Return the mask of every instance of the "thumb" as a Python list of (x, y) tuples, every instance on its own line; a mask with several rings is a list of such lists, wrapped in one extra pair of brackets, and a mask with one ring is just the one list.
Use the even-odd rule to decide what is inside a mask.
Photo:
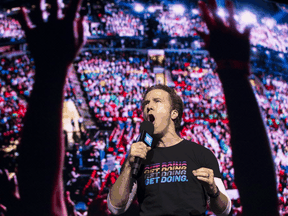
[(246, 26), (244, 31), (243, 34), (244, 35), (248, 38), (250, 38), (250, 34), (253, 27), (252, 25), (247, 25), (249, 26)]
[(196, 31), (199, 36), (203, 39), (207, 36), (204, 32), (200, 31), (195, 28), (192, 30)]
[(133, 163), (135, 160), (135, 156), (130, 156), (129, 161), (131, 163)]
[(192, 30), (196, 31), (196, 32), (200, 37), (200, 38), (204, 40), (205, 44), (205, 46), (206, 50), (209, 46), (209, 35), (202, 31), (200, 31), (195, 28)]
[(80, 49), (84, 44), (85, 42), (86, 44), (86, 38), (84, 34), (85, 34), (84, 31), (84, 25), (85, 25), (84, 23), (86, 19), (87, 18), (83, 15), (84, 16), (81, 16), (79, 20), (77, 22), (78, 38), (78, 45), (77, 49)]

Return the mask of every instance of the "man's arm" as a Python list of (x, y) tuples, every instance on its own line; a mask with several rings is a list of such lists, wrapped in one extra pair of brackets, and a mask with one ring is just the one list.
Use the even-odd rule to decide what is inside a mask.
[(19, 20), (22, 27), (25, 31), (27, 41), (36, 66), (35, 83), (29, 100), (28, 107), (24, 122), (23, 132), (19, 149), (19, 159), (18, 178), (20, 195), (23, 209), (22, 211), (23, 215), (67, 215), (63, 194), (63, 181), (62, 176), (64, 153), (64, 142), (62, 142), (62, 116), (63, 92), (66, 76), (68, 71), (71, 67), (73, 61), (84, 42), (83, 27), (83, 17), (77, 18), (76, 17), (80, 10), (81, 0), (72, 0), (69, 8), (64, 18), (60, 17), (61, 6), (57, 4), (58, 0), (52, 0), (50, 15), (47, 22), (44, 22), (40, 8), (41, 0), (37, 7), (35, 21), (37, 21), (36, 26), (32, 26), (32, 23), (27, 13), (26, 9), (22, 8)]
[[(112, 209), (109, 210), (118, 214), (122, 213), (127, 210), (131, 203), (136, 193), (137, 186), (137, 182), (133, 179), (132, 178), (132, 169), (131, 164), (133, 164), (135, 159), (135, 157), (139, 157), (143, 159), (146, 159), (147, 152), (152, 148), (148, 146), (145, 143), (140, 141), (141, 142), (136, 142), (131, 145), (130, 151), (128, 155), (123, 164), (123, 168), (121, 172), (121, 174), (116, 181), (109, 191), (108, 202), (110, 202), (108, 206)], [(133, 190), (131, 192), (131, 190), (133, 186)]]
[[(225, 216), (229, 214), (231, 210), (231, 201), (225, 189), (225, 187), (221, 179), (216, 177), (214, 177), (214, 181), (220, 192), (219, 196), (216, 198), (209, 197), (209, 198), (208, 202), (211, 209), (214, 213), (218, 215)], [(216, 193), (216, 190), (214, 190), (214, 193)]]
[(119, 214), (125, 212), (129, 207), (136, 193), (137, 186), (137, 182), (132, 179), (131, 167), (129, 162), (127, 159), (129, 155), (123, 165), (123, 170), (118, 178), (110, 190), (107, 198), (109, 210), (115, 214)]
[[(230, 213), (231, 207), (231, 201), (227, 194), (223, 183), (221, 179), (216, 177), (214, 177), (214, 172), (212, 169), (204, 167), (192, 171), (193, 175), (198, 179), (206, 190), (208, 194), (210, 199), (208, 201), (209, 205), (211, 209), (215, 214), (220, 215), (226, 216)], [(219, 195), (216, 194), (219, 193)]]
[(268, 139), (262, 117), (248, 77), (244, 75), (236, 74), (229, 76), (228, 73), (233, 73), (233, 70), (224, 70), (224, 69), (218, 72), (224, 90), (231, 134), (231, 144), (233, 155), (233, 164), (235, 171), (235, 180), (241, 199), (241, 203), (243, 206), (243, 215), (257, 215), (278, 215), (276, 185), (274, 165)]
[(279, 215), (278, 208), (274, 165), (268, 139), (265, 128), (257, 102), (248, 78), (249, 73), (250, 47), (249, 37), (250, 35), (250, 28), (246, 28), (243, 34), (236, 29), (236, 22), (234, 18), (234, 8), (231, 1), (226, 1), (229, 14), (228, 20), (229, 26), (226, 26), (217, 14), (217, 5), (215, 0), (209, 0), (208, 6), (200, 0), (199, 5), (202, 16), (205, 21), (210, 32), (209, 36), (202, 32), (198, 32), (205, 42), (206, 47), (217, 64), (218, 67), (217, 72), (221, 81), (225, 96), (231, 134), (231, 143), (233, 155), (233, 163), (235, 171), (235, 181), (238, 187), (243, 207), (243, 215)]

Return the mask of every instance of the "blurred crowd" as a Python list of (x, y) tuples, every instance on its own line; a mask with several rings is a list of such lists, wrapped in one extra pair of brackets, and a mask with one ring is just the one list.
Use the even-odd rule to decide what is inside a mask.
[[(65, 191), (65, 200), (69, 215), (110, 215), (106, 200), (108, 191), (120, 174), (122, 165), (130, 149), (132, 142), (139, 136), (140, 124), (143, 119), (141, 106), (142, 96), (146, 88), (156, 83), (156, 76), (153, 72), (154, 62), (148, 57), (147, 52), (106, 50), (107, 47), (116, 47), (116, 41), (104, 43), (96, 42), (98, 48), (105, 49), (83, 51), (74, 65), (82, 89), (85, 95), (86, 102), (91, 112), (100, 125), (109, 125), (109, 129), (100, 127), (95, 134), (92, 130), (81, 130), (81, 139), (75, 139), (71, 145), (66, 145), (64, 177)], [(218, 159), (223, 180), (226, 189), (237, 189), (234, 179), (234, 172), (230, 142), (230, 134), (224, 96), (219, 78), (215, 71), (215, 63), (206, 52), (199, 53), (166, 51), (163, 66), (166, 70), (170, 71), (173, 85), (178, 95), (182, 97), (184, 104), (184, 110), (180, 133), (181, 137), (195, 142), (211, 150)], [(0, 57), (0, 160), (1, 168), (6, 168), (11, 172), (15, 172), (18, 154), (17, 147), (20, 141), (20, 133), (22, 128), (28, 100), (33, 88), (35, 71), (34, 60), (26, 54), (10, 58), (6, 57)], [(265, 122), (271, 146), (277, 177), (279, 203), (281, 213), (288, 212), (288, 83), (282, 77), (262, 73), (250, 76), (250, 80)], [(288, 24), (267, 24), (267, 19), (263, 19), (261, 24), (254, 24), (251, 35), (252, 55), (259, 60), (251, 62), (254, 68), (261, 68), (265, 71), (282, 71), (280, 53), (285, 59), (288, 45), (287, 32)], [(145, 20), (129, 13), (112, 4), (106, 4), (104, 14), (98, 14), (98, 22), (90, 21), (86, 28), (90, 36), (106, 36), (135, 37), (145, 35)], [(156, 33), (173, 37), (193, 37), (193, 44), (172, 45), (168, 48), (201, 48), (201, 43), (193, 28), (206, 31), (206, 26), (196, 14), (190, 14), (178, 15), (169, 10), (159, 12), (155, 19), (159, 22)], [(0, 38), (21, 39), (24, 35), (17, 20), (0, 14)], [(64, 96), (66, 100), (75, 99), (76, 90), (73, 79), (69, 76), (66, 80)], [(233, 214), (237, 215), (241, 210), (240, 200), (236, 198), (233, 202)], [(117, 47), (137, 47), (122, 38)], [(137, 211), (137, 199), (129, 210), (131, 215), (138, 215), (130, 212)], [(244, 23), (238, 23), (238, 29), (244, 29)], [(274, 62), (273, 68), (268, 62)], [(75, 102), (76, 107), (82, 105)]]
[[(140, 123), (143, 119), (141, 105), (142, 95), (147, 87), (151, 86), (155, 81), (155, 76), (152, 72), (153, 63), (146, 53), (126, 51), (122, 52), (114, 51), (94, 51), (83, 51), (75, 65), (75, 70), (86, 94), (86, 101), (96, 118), (101, 122), (110, 122), (113, 130), (100, 129), (96, 134), (85, 130), (81, 132), (81, 139), (75, 140), (71, 147), (66, 149), (64, 177), (67, 206), (78, 214), (93, 211), (100, 215), (109, 215), (106, 202), (106, 197), (110, 187), (115, 181), (120, 173), (122, 165), (133, 141), (139, 136)], [(195, 142), (211, 150), (215, 155), (219, 162), (223, 180), (226, 189), (237, 189), (234, 179), (234, 172), (230, 142), (230, 135), (224, 96), (219, 78), (214, 72), (214, 61), (205, 53), (165, 52), (165, 59), (164, 66), (170, 71), (175, 90), (182, 97), (184, 104), (183, 118), (180, 133), (181, 137)], [(2, 156), (3, 166), (13, 172), (18, 155), (16, 146), (19, 142), (19, 133), (24, 125), (22, 121), (26, 111), (27, 100), (33, 87), (34, 65), (33, 59), (26, 55), (10, 58), (1, 58), (1, 89), (0, 93), (1, 129)], [(288, 142), (287, 105), (287, 82), (280, 77), (263, 74), (251, 77), (251, 82), (266, 125), (277, 172), (278, 194), (282, 210), (287, 209)], [(65, 86), (65, 98), (70, 99), (74, 97), (76, 91), (69, 76)], [(233, 211), (237, 212), (241, 206), (237, 198), (233, 203)], [(137, 200), (131, 209), (137, 209)]]
[[(12, 146), (19, 144), (19, 134), (23, 126), (23, 118), (26, 112), (27, 102), (33, 88), (35, 71), (34, 59), (25, 54), (21, 56), (15, 56), (10, 58), (6, 57), (0, 58), (0, 116), (0, 148)], [(66, 100), (71, 99), (75, 99), (75, 89), (72, 85), (72, 79), (70, 75), (66, 80), (64, 95)]]
[(18, 40), (24, 37), (24, 32), (21, 28), (19, 21), (10, 17), (7, 17), (0, 13), (0, 42), (4, 39), (9, 39), (12, 41)]
[[(285, 24), (277, 24), (275, 23), (271, 25), (267, 25), (265, 20), (269, 19), (268, 18), (264, 19), (263, 19), (261, 25), (260, 23), (256, 23), (254, 24), (251, 32), (250, 43), (255, 46), (259, 45), (260, 46), (271, 49), (280, 52), (288, 53), (288, 26), (285, 22)], [(273, 20), (269, 22), (273, 22)]]
[(112, 51), (100, 52), (95, 51), (94, 53), (86, 52), (82, 55), (82, 60), (78, 62), (77, 69), (78, 72), (89, 102), (89, 106), (93, 111), (96, 118), (105, 121), (113, 121), (124, 120), (128, 118), (134, 118), (138, 119), (142, 118), (141, 107), (141, 100), (144, 90), (153, 83), (154, 77), (154, 73), (148, 73), (150, 66), (150, 64), (147, 58), (147, 54), (128, 52), (114, 52)]
[(97, 22), (91, 21), (89, 26), (90, 30), (91, 36), (117, 36), (122, 37), (124, 36), (131, 37), (144, 36), (144, 20), (130, 13), (126, 10), (120, 9), (117, 5), (108, 3), (105, 6), (105, 13), (99, 13), (97, 18)]
[(196, 28), (201, 31), (207, 30), (206, 24), (205, 24), (199, 16), (195, 17), (192, 17), (190, 13), (186, 13), (182, 15), (177, 14), (170, 10), (168, 11), (162, 11), (156, 19), (157, 19), (159, 23), (158, 27), (158, 31), (162, 33), (163, 34), (167, 34), (171, 37), (192, 37), (197, 35), (195, 31), (192, 29)]
[[(196, 8), (181, 15), (171, 10), (160, 10), (151, 17), (149, 13), (142, 16), (135, 14), (132, 9), (125, 9), (114, 4), (108, 3), (104, 6), (105, 10), (101, 13), (99, 13), (95, 20), (88, 18), (87, 23), (85, 26), (85, 33), (88, 37), (99, 36), (103, 37), (108, 36), (131, 37), (148, 36), (150, 31), (144, 28), (155, 28), (146, 24), (147, 19), (155, 19), (157, 25), (154, 38), (165, 35), (171, 38), (193, 38), (192, 43), (196, 43), (201, 44), (201, 41), (197, 34), (193, 29), (195, 28), (201, 31), (208, 32), (206, 25), (197, 13), (193, 12)], [(250, 39), (253, 46), (260, 46), (280, 52), (288, 53), (288, 24), (278, 24), (272, 18), (264, 17), (258, 22), (252, 23), (253, 26)], [(0, 38), (9, 38), (14, 40), (18, 40), (24, 37), (24, 33), (18, 21), (6, 15), (0, 14)], [(242, 32), (247, 24), (238, 18), (237, 27)], [(140, 43), (136, 46), (143, 49), (147, 44), (145, 43)], [(188, 47), (195, 47), (195, 45), (189, 44)], [(169, 43), (167, 42), (165, 46), (168, 47)], [(202, 46), (196, 45), (199, 49)], [(177, 48), (185, 48), (183, 47), (176, 47)]]

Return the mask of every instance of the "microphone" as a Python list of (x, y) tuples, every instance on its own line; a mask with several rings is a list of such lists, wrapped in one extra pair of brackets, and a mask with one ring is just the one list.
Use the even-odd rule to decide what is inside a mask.
[[(137, 139), (136, 142), (142, 141), (143, 142), (148, 146), (151, 147), (152, 145), (153, 140), (152, 136), (154, 131), (154, 125), (149, 121), (143, 121), (140, 125), (140, 134)], [(132, 177), (136, 179), (137, 175), (141, 165), (141, 160), (143, 160), (139, 157), (135, 157), (134, 163), (132, 165)]]

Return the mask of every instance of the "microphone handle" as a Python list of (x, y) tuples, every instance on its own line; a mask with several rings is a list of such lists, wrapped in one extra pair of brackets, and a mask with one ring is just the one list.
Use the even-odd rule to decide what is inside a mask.
[(137, 157), (136, 156), (133, 164), (132, 167), (132, 176), (135, 180), (136, 178), (141, 165), (142, 159), (143, 158)]

